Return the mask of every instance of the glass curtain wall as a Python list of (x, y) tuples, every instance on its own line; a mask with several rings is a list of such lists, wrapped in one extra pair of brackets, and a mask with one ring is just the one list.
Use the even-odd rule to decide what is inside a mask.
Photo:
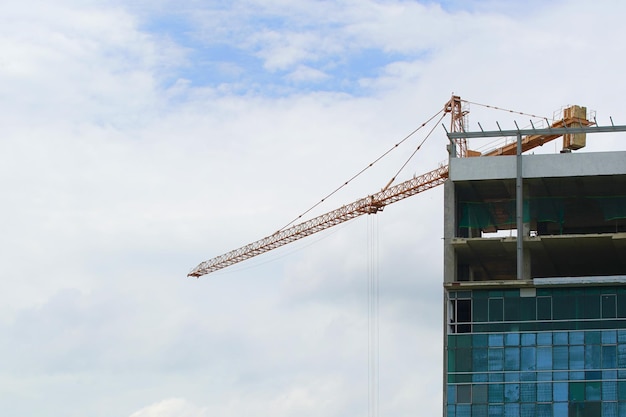
[(446, 411), (448, 417), (626, 417), (626, 287), (586, 287), (582, 288), (556, 288), (457, 291), (447, 292), (448, 315), (447, 356), (447, 400)]

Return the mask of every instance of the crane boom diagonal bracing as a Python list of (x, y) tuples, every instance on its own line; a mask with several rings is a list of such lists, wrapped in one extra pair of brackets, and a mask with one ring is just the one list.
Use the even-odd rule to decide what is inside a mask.
[[(188, 274), (188, 276), (198, 277), (221, 269), (269, 251), (365, 214), (374, 214), (382, 210), (385, 206), (443, 184), (448, 177), (448, 166), (441, 166), (436, 169), (394, 186), (385, 188), (379, 192), (304, 222), (279, 231), (262, 239), (201, 263)], [(589, 126), (595, 124), (587, 119), (585, 107), (572, 106), (564, 109), (563, 118), (552, 123), (548, 131), (526, 136), (522, 139), (522, 152), (535, 148), (564, 135), (564, 148), (575, 149), (585, 146), (585, 135), (570, 134), (561, 128)], [(456, 134), (453, 154), (461, 157), (515, 155), (517, 151), (517, 143), (506, 144), (486, 153), (467, 150), (466, 136)], [(443, 110), (452, 115), (452, 132), (466, 134), (464, 118), (467, 112), (463, 110), (460, 97), (454, 95)]]
[(378, 212), (388, 205), (442, 184), (448, 178), (448, 166), (446, 165), (391, 187), (367, 197), (363, 198), (322, 215), (273, 234), (264, 238), (209, 260), (201, 263), (188, 274), (188, 276), (199, 277), (272, 250), (297, 240), (345, 222), (365, 214), (373, 214)]

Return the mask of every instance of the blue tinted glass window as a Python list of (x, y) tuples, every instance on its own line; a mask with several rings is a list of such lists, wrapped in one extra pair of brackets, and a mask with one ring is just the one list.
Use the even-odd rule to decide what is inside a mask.
[(477, 404), (473, 405), (472, 406), (472, 417), (477, 416), (487, 416), (488, 408), (487, 404), (481, 404), (475, 405)]
[(535, 402), (537, 397), (536, 394), (536, 384), (532, 383), (523, 383), (521, 384), (520, 385), (520, 401), (523, 402)]
[(601, 345), (585, 345), (585, 369), (601, 369)]
[(585, 344), (601, 344), (601, 332), (599, 331), (589, 331), (585, 332)]
[(551, 402), (553, 397), (553, 390), (552, 383), (537, 383), (537, 401), (540, 402)]
[(615, 368), (617, 363), (616, 358), (616, 346), (602, 346), (602, 368)]
[(583, 371), (571, 371), (573, 372), (569, 372), (569, 379), (573, 381), (579, 380), (580, 381), (585, 380), (585, 372)]
[(602, 384), (602, 400), (605, 401), (617, 401), (617, 382), (615, 381), (603, 381)]
[(554, 369), (564, 370), (568, 368), (568, 346), (555, 346), (553, 349), (553, 363)]
[(577, 318), (577, 313), (576, 296), (556, 295), (553, 298), (553, 319), (558, 320), (566, 320), (573, 319)]
[(621, 401), (626, 401), (626, 381), (618, 381), (618, 400)]
[(552, 296), (545, 296), (543, 297), (537, 297), (536, 302), (537, 309), (536, 314), (537, 320), (552, 320)]
[(552, 333), (550, 332), (541, 332), (537, 334), (537, 345), (546, 346), (551, 346), (552, 344)]
[(506, 298), (504, 305), (504, 321), (520, 321), (520, 298)]
[(505, 345), (508, 346), (518, 346), (520, 343), (520, 334), (518, 333), (509, 333), (505, 335)]
[(448, 385), (447, 388), (447, 402), (448, 404), (452, 404), (456, 403), (456, 386), (454, 385)]
[(487, 373), (476, 373), (472, 375), (472, 382), (488, 382), (489, 378), (489, 374)]
[(602, 344), (616, 344), (617, 342), (617, 332), (614, 330), (604, 330), (606, 331), (602, 331)]
[(504, 417), (520, 417), (520, 409), (519, 404), (514, 403), (516, 404), (505, 404), (504, 407)]
[(478, 298), (474, 298), (472, 306), (472, 315), (473, 321), (478, 322), (488, 322), (488, 299)]
[(474, 348), (473, 351), (473, 361), (472, 368), (473, 372), (486, 372), (488, 369), (488, 348)]
[(505, 382), (519, 382), (520, 380), (520, 373), (518, 372), (505, 372)]
[(503, 415), (504, 409), (503, 405), (497, 404), (493, 404), (495, 405), (489, 405), (488, 409), (489, 417), (502, 417)]
[(553, 384), (553, 397), (554, 401), (568, 401), (568, 383), (566, 382), (556, 382), (554, 383)]
[(488, 398), (490, 403), (500, 403), (504, 402), (504, 384), (494, 383), (488, 385)]
[(503, 321), (503, 298), (489, 298), (489, 321)]
[(569, 369), (574, 370), (580, 370), (584, 369), (584, 346), (570, 346), (569, 351)]
[(504, 374), (500, 372), (490, 372), (489, 375), (489, 382), (503, 382), (504, 380)]
[(488, 362), (489, 371), (503, 371), (504, 348), (490, 348), (488, 352), (488, 358), (489, 364)]
[(589, 381), (592, 380), (601, 380), (602, 378), (602, 371), (586, 371), (585, 374), (585, 380)]
[(585, 387), (585, 399), (588, 401), (600, 401), (602, 398), (602, 383), (599, 381), (595, 381), (593, 382), (586, 382)]
[(554, 403), (553, 406), (553, 417), (568, 417), (568, 403), (564, 402), (566, 403), (560, 402), (562, 403)]
[(471, 395), (471, 385), (467, 384), (463, 384), (465, 385), (457, 385), (457, 395), (456, 395), (458, 404), (459, 403), (471, 403), (472, 396)]
[(520, 411), (521, 411), (521, 417), (536, 417), (536, 413), (535, 404), (533, 403), (525, 403), (527, 404), (522, 403)]
[(487, 347), (488, 345), (488, 335), (486, 334), (476, 334), (472, 335), (472, 341), (473, 347)]
[(466, 334), (462, 335), (457, 335), (456, 338), (456, 346), (459, 347), (463, 347), (468, 348), (472, 347), (472, 335), (469, 335)]
[(585, 339), (584, 335), (585, 336), (584, 332), (580, 331), (576, 331), (574, 332), (570, 332), (569, 335), (569, 344), (572, 345), (580, 345), (584, 344)]
[(562, 371), (558, 372), (553, 372), (553, 380), (556, 381), (567, 381), (569, 378), (569, 372), (565, 371)]
[(520, 371), (520, 348), (516, 347), (506, 347), (505, 350), (505, 358), (504, 369), (508, 371)]
[(614, 294), (610, 295), (606, 294), (601, 296), (602, 314), (602, 318), (615, 318), (617, 312), (616, 295)]
[(488, 395), (488, 385), (479, 384), (475, 384), (472, 389), (472, 403), (476, 404), (479, 403), (487, 403)]
[(447, 417), (456, 417), (456, 406), (454, 405), (448, 405), (447, 408)]
[(603, 371), (602, 372), (602, 379), (606, 380), (610, 380), (617, 379), (617, 370), (605, 370)]
[(552, 376), (552, 372), (547, 372), (543, 371), (545, 372), (537, 372), (537, 381), (551, 381), (553, 380)]
[(456, 372), (472, 372), (472, 348), (456, 348)]
[(553, 415), (552, 404), (537, 404), (536, 407), (536, 416), (539, 417), (553, 417)]
[(583, 382), (570, 382), (569, 387), (569, 396), (568, 396), (570, 401), (584, 401), (585, 399), (585, 383)]
[(522, 346), (535, 346), (536, 344), (536, 333), (525, 333), (521, 335), (521, 342)]
[(505, 403), (516, 402), (518, 402), (520, 397), (519, 398), (520, 392), (520, 384), (516, 383), (507, 383), (504, 387), (504, 397)]
[(626, 368), (626, 344), (621, 344), (617, 346), (617, 367), (622, 368)]
[(566, 332), (555, 332), (553, 335), (554, 345), (567, 345), (569, 340), (568, 333)]
[(472, 417), (471, 412), (471, 405), (469, 404), (458, 404), (456, 408), (456, 417)]
[(502, 334), (489, 334), (489, 342), (488, 340), (489, 347), (502, 347), (504, 344), (504, 338)]
[(521, 353), (520, 370), (524, 371), (536, 370), (536, 347), (521, 347)]
[(612, 403), (604, 402), (602, 405), (602, 417), (618, 417), (617, 410), (617, 403)]
[(593, 319), (597, 319), (601, 317), (600, 295), (595, 294), (587, 295), (579, 297), (579, 311), (582, 306), (583, 313), (584, 311), (582, 318)]
[(622, 329), (617, 331), (618, 342), (621, 343), (626, 343), (626, 329)]
[(532, 297), (523, 297), (525, 298), (520, 298), (519, 302), (520, 314), (519, 319), (522, 321), (536, 321), (536, 298)]
[(537, 366), (537, 370), (548, 370), (552, 369), (552, 347), (543, 347), (541, 346), (537, 348), (536, 356)]

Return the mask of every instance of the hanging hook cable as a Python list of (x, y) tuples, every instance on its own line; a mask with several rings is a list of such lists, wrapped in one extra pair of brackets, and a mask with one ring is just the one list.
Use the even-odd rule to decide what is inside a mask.
[(322, 203), (327, 199), (332, 196), (370, 168), (388, 154), (411, 137), (434, 119), (446, 109), (441, 109), (418, 127), (408, 134), (403, 139), (357, 173), (318, 202), (284, 226), (278, 230), (279, 232), (287, 228), (303, 217)]
[(517, 111), (508, 109), (501, 108), (496, 106), (489, 105), (473, 102), (466, 100), (461, 100), (464, 102), (473, 105), (481, 106), (484, 107), (507, 112), (512, 113), (523, 115), (535, 118), (545, 119), (545, 117)]
[(394, 182), (396, 178), (400, 173), (407, 165), (415, 155), (420, 149), (425, 142), (430, 136), (436, 128), (446, 115), (445, 112), (433, 127), (409, 157), (407, 160), (397, 172), (386, 185), (381, 190), (384, 191)]

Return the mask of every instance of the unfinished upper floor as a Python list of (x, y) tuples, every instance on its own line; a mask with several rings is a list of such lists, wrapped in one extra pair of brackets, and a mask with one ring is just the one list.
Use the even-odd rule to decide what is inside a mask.
[[(626, 275), (626, 152), (541, 155), (522, 155), (523, 223), (525, 279), (555, 277)], [(512, 156), (454, 159), (450, 160), (450, 180), (445, 186), (445, 282), (516, 280), (517, 245), (516, 157)]]

